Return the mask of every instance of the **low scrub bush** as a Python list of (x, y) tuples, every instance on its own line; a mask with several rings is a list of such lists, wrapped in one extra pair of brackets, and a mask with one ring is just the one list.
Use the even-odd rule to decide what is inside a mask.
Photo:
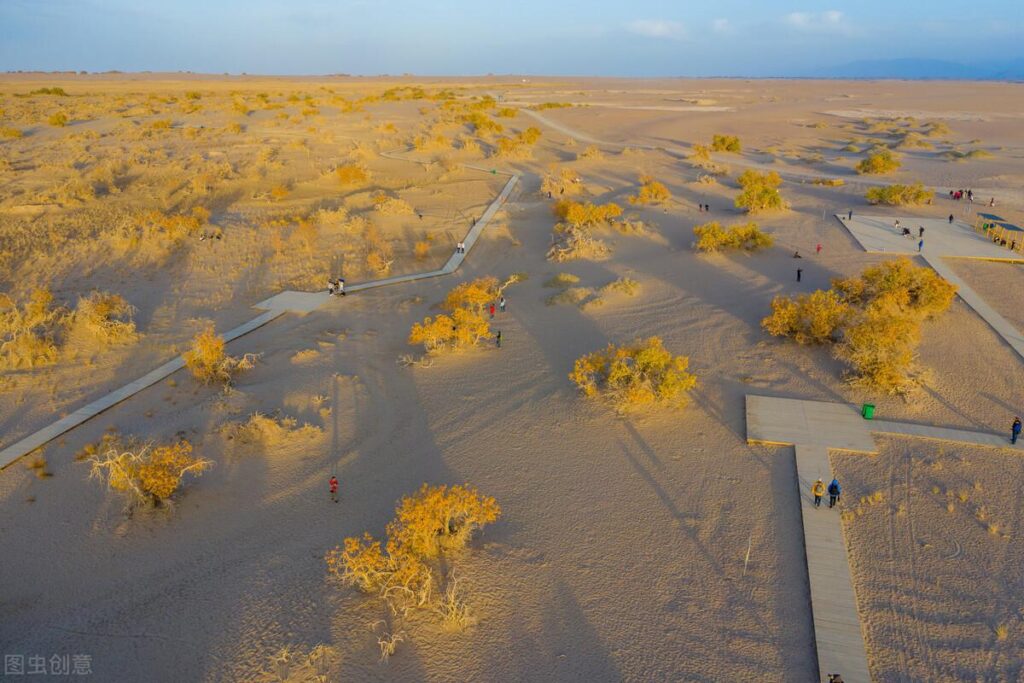
[(190, 349), (184, 354), (185, 364), (195, 378), (205, 384), (218, 384), (229, 385), (237, 373), (254, 367), (256, 356), (252, 354), (247, 354), (241, 358), (229, 357), (225, 351), (225, 341), (210, 327), (194, 337)]
[(934, 192), (925, 189), (922, 183), (918, 182), (911, 185), (896, 184), (882, 187), (873, 187), (868, 189), (865, 196), (868, 202), (873, 205), (883, 204), (893, 206), (917, 205), (930, 203), (934, 196)]
[(547, 173), (543, 176), (541, 184), (541, 190), (542, 194), (550, 194), (553, 196), (560, 196), (578, 194), (583, 188), (582, 181), (576, 172), (571, 169), (563, 168), (556, 173), (552, 172)]
[(899, 169), (901, 166), (899, 159), (893, 155), (891, 151), (883, 149), (871, 154), (867, 157), (859, 162), (855, 168), (858, 174), (887, 174)]
[(0, 127), (0, 137), (10, 139), (17, 139), (23, 137), (23, 131), (17, 128), (13, 127)]
[(584, 160), (602, 160), (604, 156), (603, 152), (596, 145), (590, 145), (581, 152), (577, 154), (577, 159)]
[(659, 204), (667, 201), (671, 199), (671, 194), (665, 185), (655, 180), (650, 176), (644, 175), (639, 178), (640, 187), (636, 194), (629, 197), (630, 204)]
[(775, 238), (761, 230), (757, 224), (752, 222), (745, 224), (724, 228), (717, 222), (710, 222), (694, 227), (694, 233), (697, 238), (696, 245), (697, 250), (707, 253), (728, 250), (736, 250), (755, 251), (772, 247)]
[(74, 314), (74, 324), (77, 329), (84, 331), (103, 344), (122, 344), (134, 342), (138, 337), (135, 324), (131, 319), (136, 309), (120, 296), (103, 292), (95, 292), (78, 300)]
[(755, 213), (767, 210), (782, 210), (787, 206), (778, 189), (783, 182), (778, 173), (774, 172), (761, 173), (753, 170), (747, 170), (736, 179), (742, 190), (734, 202), (736, 207), (746, 209), (748, 213)]
[(823, 344), (835, 341), (838, 331), (844, 324), (851, 314), (850, 306), (837, 292), (830, 290), (819, 290), (809, 294), (802, 294), (794, 297), (776, 296), (771, 302), (772, 314), (762, 320), (762, 326), (770, 335), (790, 337), (800, 344)]
[(560, 200), (554, 205), (553, 210), (556, 216), (567, 225), (575, 228), (594, 227), (607, 224), (622, 215), (623, 210), (619, 205), (612, 203), (597, 205), (587, 202), (579, 202), (571, 200)]
[(0, 368), (11, 369), (34, 368), (53, 364), (57, 361), (59, 354), (58, 341), (67, 324), (68, 312), (65, 308), (54, 306), (52, 293), (46, 289), (35, 289), (23, 304), (18, 304), (9, 296), (0, 293)]
[(48, 117), (47, 121), (51, 126), (58, 127), (65, 127), (69, 121), (68, 116), (63, 112), (57, 112)]
[(715, 134), (712, 139), (711, 148), (715, 151), (741, 153), (741, 144), (739, 138), (736, 136), (723, 135)]
[(674, 356), (664, 347), (660, 337), (650, 338), (620, 345), (610, 344), (603, 350), (585, 355), (577, 360), (569, 377), (585, 396), (605, 399), (620, 413), (655, 404), (662, 404), (680, 407), (688, 401), (687, 393), (697, 385), (696, 377), (688, 372), (688, 357)]
[(370, 172), (363, 165), (355, 163), (341, 164), (335, 169), (335, 173), (340, 183), (344, 186), (362, 185), (370, 180)]

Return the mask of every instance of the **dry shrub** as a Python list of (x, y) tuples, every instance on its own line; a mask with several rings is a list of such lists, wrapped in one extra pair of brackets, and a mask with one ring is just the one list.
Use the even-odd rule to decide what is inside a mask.
[(553, 210), (556, 216), (570, 226), (576, 228), (593, 227), (609, 223), (622, 215), (622, 209), (619, 205), (612, 203), (597, 205), (587, 202), (580, 202), (562, 199), (555, 203)]
[(893, 155), (891, 151), (884, 149), (871, 154), (867, 157), (859, 162), (855, 168), (858, 174), (884, 174), (892, 172), (900, 168), (901, 164), (898, 158)]
[(451, 140), (442, 134), (427, 135), (423, 134), (414, 137), (412, 143), (413, 147), (419, 151), (433, 151), (450, 149), (452, 145)]
[(580, 192), (583, 188), (581, 180), (577, 173), (571, 169), (563, 168), (556, 173), (552, 172), (545, 173), (542, 179), (541, 186), (541, 190), (542, 194), (550, 194), (553, 196), (571, 195)]
[(610, 343), (606, 349), (588, 354), (578, 359), (569, 377), (586, 396), (605, 399), (620, 413), (657, 404), (681, 407), (688, 401), (687, 393), (697, 385), (696, 377), (688, 372), (688, 357), (674, 356), (664, 348), (661, 338), (651, 337), (618, 346)]
[(736, 207), (746, 209), (750, 214), (766, 210), (777, 210), (786, 208), (786, 204), (778, 190), (783, 181), (777, 172), (762, 173), (752, 170), (747, 170), (736, 179), (742, 190), (734, 202)]
[(547, 306), (558, 305), (582, 305), (593, 296), (593, 292), (590, 288), (570, 286), (561, 291), (546, 298), (545, 302)]
[(388, 274), (394, 261), (394, 253), (391, 243), (385, 239), (375, 225), (367, 221), (364, 226), (363, 239), (364, 261), (370, 272), (380, 275)]
[(600, 293), (606, 295), (610, 293), (620, 293), (629, 296), (635, 296), (639, 291), (640, 285), (637, 281), (627, 277), (623, 277), (605, 285), (600, 289)]
[(471, 126), (475, 134), (485, 136), (494, 133), (500, 133), (504, 130), (503, 126), (492, 119), (481, 111), (475, 111), (461, 116), (460, 121)]
[(532, 148), (541, 137), (541, 131), (533, 126), (511, 137), (504, 137), (498, 138), (495, 142), (495, 146), (494, 155), (501, 158), (522, 159), (529, 159), (532, 155)]
[(392, 216), (410, 215), (414, 213), (414, 210), (410, 204), (401, 198), (390, 196), (383, 192), (379, 192), (373, 196), (374, 209), (383, 215)]
[(58, 336), (65, 330), (69, 314), (65, 308), (52, 306), (53, 296), (48, 289), (35, 289), (24, 304), (19, 305), (7, 295), (0, 294), (0, 368), (9, 369), (34, 368), (55, 363), (59, 357)]
[(689, 157), (690, 162), (697, 166), (703, 167), (706, 164), (712, 163), (711, 154), (711, 149), (706, 145), (695, 143), (692, 147)]
[(752, 222), (723, 228), (718, 222), (710, 222), (694, 227), (694, 233), (697, 238), (696, 247), (699, 251), (708, 253), (726, 250), (736, 250), (755, 251), (771, 247), (775, 239), (769, 234), (763, 232), (756, 223)]
[(214, 329), (210, 327), (194, 337), (191, 348), (184, 355), (186, 365), (194, 377), (205, 384), (216, 384), (230, 385), (234, 375), (241, 371), (254, 367), (256, 355), (247, 354), (240, 359), (226, 355), (224, 338), (215, 334)]
[(515, 118), (518, 113), (518, 109), (511, 107), (502, 107), (495, 111), (495, 116), (502, 118)]
[(908, 258), (899, 258), (866, 269), (859, 277), (832, 280), (832, 289), (790, 299), (780, 296), (772, 301), (772, 314), (762, 321), (763, 328), (772, 335), (791, 337), (799, 343), (836, 343), (833, 354), (851, 366), (850, 382), (870, 389), (892, 393), (906, 393), (913, 385), (914, 351), (919, 341), (921, 322), (948, 310), (957, 289), (929, 268), (916, 266)]
[(865, 196), (868, 202), (873, 205), (883, 204), (892, 206), (915, 205), (930, 203), (934, 196), (934, 192), (925, 189), (921, 182), (910, 185), (895, 184), (883, 187), (872, 187), (867, 191)]
[(120, 296), (103, 292), (95, 292), (79, 299), (74, 314), (74, 325), (78, 329), (86, 332), (95, 339), (105, 344), (122, 344), (134, 342), (138, 337), (135, 324), (131, 319), (136, 309)]
[(201, 207), (194, 207), (189, 213), (167, 214), (157, 210), (145, 212), (136, 216), (130, 225), (124, 228), (120, 237), (120, 246), (126, 251), (135, 249), (144, 244), (175, 246), (179, 245), (188, 238), (196, 235), (209, 219), (209, 211)]
[(741, 153), (741, 144), (739, 138), (736, 136), (714, 134), (712, 140), (711, 148), (715, 151)]
[(420, 240), (415, 243), (413, 250), (414, 257), (418, 260), (424, 260), (429, 256), (430, 248), (430, 243), (426, 241)]
[(653, 179), (651, 176), (643, 175), (639, 180), (641, 185), (636, 195), (630, 196), (628, 201), (632, 204), (659, 204), (667, 201), (671, 199), (671, 194), (665, 185)]
[(58, 111), (50, 116), (47, 120), (48, 124), (55, 127), (62, 127), (66, 126), (69, 120), (67, 115), (63, 112)]
[(17, 128), (13, 127), (6, 126), (4, 127), (0, 127), (0, 137), (10, 139), (15, 139), (23, 137), (23, 131)]
[(608, 258), (612, 249), (602, 240), (596, 238), (587, 230), (580, 228), (570, 226), (558, 232), (558, 240), (548, 249), (547, 258), (558, 263), (574, 260), (586, 259), (591, 260), (602, 260)]
[(221, 427), (221, 433), (226, 439), (242, 445), (258, 445), (266, 447), (270, 447), (283, 444), (296, 439), (318, 437), (323, 433), (319, 427), (305, 423), (300, 426), (295, 418), (284, 416), (268, 416), (258, 412), (251, 415), (247, 421), (230, 423)]
[(838, 178), (817, 178), (812, 181), (812, 184), (819, 186), (834, 187), (840, 187), (845, 185), (845, 180)]
[(122, 446), (115, 442), (104, 450), (92, 454), (89, 458), (91, 467), (90, 476), (105, 480), (109, 488), (127, 496), (129, 508), (149, 504), (156, 506), (166, 502), (178, 490), (185, 475), (190, 473), (197, 476), (214, 465), (211, 461), (193, 456), (191, 444), (186, 439), (171, 444), (155, 446), (151, 444), (140, 446), (133, 444)]
[(360, 185), (366, 183), (370, 178), (370, 173), (363, 165), (356, 163), (348, 163), (340, 165), (335, 169), (335, 173), (340, 183), (344, 186)]
[(544, 283), (544, 287), (555, 288), (566, 288), (578, 283), (581, 279), (577, 276), (569, 273), (559, 273)]
[(577, 154), (577, 159), (582, 160), (601, 160), (605, 157), (603, 153), (596, 145), (590, 145), (581, 152)]

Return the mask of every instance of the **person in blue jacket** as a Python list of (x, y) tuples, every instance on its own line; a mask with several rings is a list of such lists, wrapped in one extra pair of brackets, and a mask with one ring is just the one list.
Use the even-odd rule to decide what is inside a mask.
[(834, 478), (830, 483), (827, 490), (829, 495), (829, 508), (833, 508), (839, 500), (841, 493), (841, 488), (837, 479)]

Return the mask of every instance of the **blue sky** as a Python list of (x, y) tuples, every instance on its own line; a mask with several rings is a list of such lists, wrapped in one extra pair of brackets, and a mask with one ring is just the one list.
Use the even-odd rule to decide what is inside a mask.
[(863, 59), (925, 58), (964, 62), (1020, 60), (1024, 57), (1024, 2), (1017, 0), (926, 1), (918, 0), (862, 0), (855, 2), (633, 0), (290, 0), (0, 0), (0, 70), (187, 70), (210, 73), (313, 74), (317, 73), (459, 75), (493, 73), (632, 76), (789, 75)]

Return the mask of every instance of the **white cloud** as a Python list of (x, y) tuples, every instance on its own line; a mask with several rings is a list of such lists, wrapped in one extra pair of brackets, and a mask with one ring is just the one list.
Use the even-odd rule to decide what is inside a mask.
[(732, 26), (728, 19), (722, 18), (713, 20), (712, 24), (712, 28), (714, 32), (722, 34), (729, 33), (732, 31)]
[(836, 10), (829, 10), (820, 13), (802, 12), (798, 11), (787, 14), (784, 18), (784, 22), (794, 29), (802, 31), (827, 32), (846, 32), (848, 28), (843, 12)]
[(626, 25), (626, 29), (630, 32), (639, 35), (654, 38), (660, 38), (676, 40), (680, 40), (684, 38), (686, 33), (684, 25), (679, 22), (668, 20), (637, 19)]

